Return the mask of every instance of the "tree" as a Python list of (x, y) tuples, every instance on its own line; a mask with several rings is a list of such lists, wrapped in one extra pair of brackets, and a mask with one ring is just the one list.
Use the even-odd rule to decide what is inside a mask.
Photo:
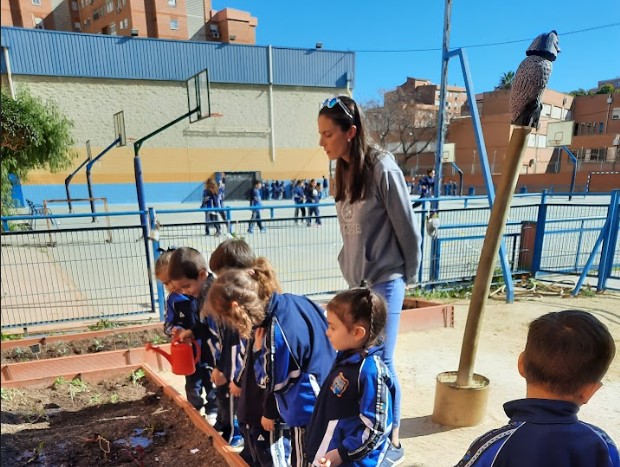
[(596, 93), (597, 94), (613, 94), (615, 91), (615, 89), (613, 85), (611, 84), (606, 84), (602, 86), (601, 87)]
[(590, 95), (593, 93), (590, 91), (588, 91), (582, 88), (579, 88), (579, 89), (569, 92), (568, 94), (572, 96), (585, 96)]
[(409, 160), (428, 150), (437, 137), (436, 125), (437, 113), (436, 107), (422, 104), (397, 102), (390, 105), (381, 106), (375, 102), (369, 102), (364, 105), (364, 109), (372, 136), (380, 146), (393, 152), (395, 156), (399, 156), (405, 169)]
[(504, 73), (503, 73), (500, 79), (498, 86), (496, 86), (496, 89), (506, 90), (510, 90), (514, 81), (515, 73), (514, 71), (509, 71)]
[(50, 102), (44, 103), (31, 95), (26, 89), (22, 88), (18, 92), (15, 101), (3, 88), (1, 94), (0, 146), (1, 184), (1, 210), (3, 215), (9, 213), (12, 206), (11, 191), (11, 184), (9, 180), (9, 174), (13, 174), (25, 181), (29, 172), (35, 169), (42, 168), (55, 172), (67, 168), (76, 154), (72, 148), (74, 141), (71, 132), (74, 124), (58, 111), (56, 106)]

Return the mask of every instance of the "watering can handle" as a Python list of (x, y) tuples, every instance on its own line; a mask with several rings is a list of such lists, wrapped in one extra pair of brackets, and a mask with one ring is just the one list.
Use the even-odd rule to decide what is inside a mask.
[[(194, 364), (198, 364), (200, 360), (201, 354), (201, 349), (197, 342), (194, 338), (190, 338), (191, 343), (195, 351), (196, 357), (195, 355)], [(176, 342), (180, 342), (182, 341), (178, 338), (176, 337), (172, 339), (171, 344), (173, 344)]]

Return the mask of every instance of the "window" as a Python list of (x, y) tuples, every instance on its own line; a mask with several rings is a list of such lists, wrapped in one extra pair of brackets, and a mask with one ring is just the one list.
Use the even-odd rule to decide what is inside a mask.
[(71, 7), (73, 11), (78, 11), (79, 9), (78, 2), (74, 0), (74, 1), (71, 2)]
[(544, 116), (550, 116), (551, 114), (551, 106), (548, 104), (543, 104), (542, 106), (542, 110), (541, 114)]
[(38, 17), (33, 17), (34, 28), (37, 29), (44, 29), (43, 19)]
[(559, 119), (561, 118), (562, 111), (561, 113), (561, 108), (557, 106), (552, 106), (551, 109), (551, 118), (560, 120)]
[(114, 22), (109, 25), (109, 34), (112, 35), (116, 35), (117, 31), (116, 27), (116, 23)]
[(179, 26), (178, 24), (178, 20), (174, 19), (171, 19), (170, 22), (170, 29), (173, 30), (178, 30)]
[(620, 120), (620, 107), (618, 108), (613, 108), (612, 113), (612, 120)]
[(119, 29), (122, 30), (124, 29), (124, 20), (121, 20), (119, 23)]
[(176, 2), (177, 4), (176, 0), (168, 0), (168, 5), (172, 7), (176, 7)]
[(126, 17), (124, 20), (124, 28), (127, 29), (128, 27), (128, 20)]
[(32, 4), (36, 6), (40, 6), (41, 4), (41, 0), (32, 0)]
[(80, 22), (74, 22), (74, 31), (77, 32), (81, 32), (81, 26)]
[(602, 122), (599, 122), (599, 134), (603, 134), (604, 132), (604, 122), (600, 121)]

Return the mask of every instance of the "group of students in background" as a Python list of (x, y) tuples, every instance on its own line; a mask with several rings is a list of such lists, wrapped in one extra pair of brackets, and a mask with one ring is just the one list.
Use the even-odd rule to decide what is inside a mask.
[[(275, 180), (271, 181), (267, 180), (262, 184), (261, 193), (263, 200), (272, 200), (293, 199), (295, 195), (295, 189), (300, 181), (305, 186), (309, 185), (309, 180), (301, 180), (293, 179), (288, 183), (282, 180)], [(329, 181), (324, 175), (320, 180), (314, 180), (319, 191), (319, 195), (321, 199), (329, 196)]]

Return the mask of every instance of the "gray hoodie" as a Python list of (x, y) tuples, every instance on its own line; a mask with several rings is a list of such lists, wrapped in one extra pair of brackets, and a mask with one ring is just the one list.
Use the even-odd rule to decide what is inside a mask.
[(348, 200), (336, 202), (336, 206), (343, 243), (343, 247), (338, 258), (343, 275), (350, 287), (359, 286), (363, 279), (371, 285), (396, 279), (402, 277), (408, 282), (415, 282), (421, 259), (420, 247), (421, 239), (419, 227), (414, 217), (409, 194), (403, 174), (390, 152), (379, 156), (374, 166), (371, 183), (367, 189), (366, 199), (351, 204)]

